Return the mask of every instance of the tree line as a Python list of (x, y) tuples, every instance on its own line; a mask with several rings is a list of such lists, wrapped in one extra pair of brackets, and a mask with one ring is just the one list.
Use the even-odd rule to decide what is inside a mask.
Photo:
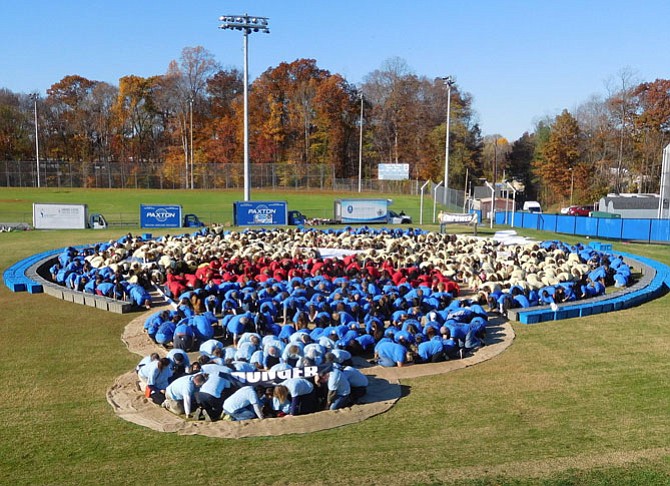
[[(71, 74), (50, 86), (45, 97), (36, 100), (29, 94), (0, 89), (0, 159), (9, 161), (35, 159), (34, 111), (37, 107), (40, 158), (84, 165), (117, 162), (152, 167), (173, 184), (189, 187), (184, 169), (190, 165), (196, 172), (205, 165), (240, 163), (243, 159), (243, 75), (235, 68), (222, 68), (211, 53), (201, 46), (183, 48), (179, 59), (172, 61), (164, 74), (147, 77), (130, 75), (120, 78), (117, 86)], [(445, 81), (415, 74), (401, 58), (391, 58), (366, 76), (359, 87), (317, 65), (316, 59), (299, 59), (269, 68), (251, 83), (249, 94), (250, 161), (254, 164), (302, 164), (329, 165), (338, 178), (357, 177), (359, 156), (363, 156), (363, 177), (375, 179), (377, 163), (409, 163), (411, 179), (442, 181), (444, 175), (447, 99)], [(563, 204), (572, 194), (575, 203), (589, 203), (608, 192), (657, 192), (662, 148), (667, 143), (670, 126), (670, 80), (634, 83), (630, 74), (624, 72), (616, 89), (611, 89), (605, 97), (594, 97), (575, 109), (539, 122), (533, 131), (510, 143), (499, 135), (482, 136), (471, 96), (456, 83), (451, 89), (449, 186), (466, 190), (465, 184), (479, 179), (515, 181), (529, 199), (538, 197), (546, 204)], [(363, 148), (358, 147), (362, 121)]]
[(658, 79), (651, 82), (634, 82), (630, 69), (622, 69), (614, 80), (608, 83), (606, 94), (593, 96), (570, 111), (566, 109), (554, 117), (538, 122), (533, 133), (526, 133), (507, 148), (504, 159), (509, 178), (524, 183), (528, 189), (527, 196), (537, 197), (548, 205), (565, 203), (570, 200), (577, 204), (591, 204), (608, 193), (658, 193), (659, 189), (663, 149), (670, 141), (670, 80)]

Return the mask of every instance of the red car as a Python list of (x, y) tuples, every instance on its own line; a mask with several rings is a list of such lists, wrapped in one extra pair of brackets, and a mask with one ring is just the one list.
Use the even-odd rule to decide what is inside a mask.
[(579, 216), (589, 216), (591, 212), (593, 209), (589, 206), (571, 206), (568, 210), (568, 215)]

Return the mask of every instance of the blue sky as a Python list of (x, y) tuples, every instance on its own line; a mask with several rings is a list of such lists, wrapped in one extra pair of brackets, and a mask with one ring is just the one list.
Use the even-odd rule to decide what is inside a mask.
[(670, 2), (658, 0), (624, 1), (617, 0), (507, 1), (430, 0), (420, 1), (367, 0), (181, 1), (118, 0), (103, 3), (92, 0), (38, 1), (1, 0), (0, 59), (0, 86), (18, 92), (44, 91), (69, 73), (118, 85), (118, 79), (126, 74), (148, 76), (165, 73), (171, 60), (179, 58), (182, 48), (201, 45), (211, 52), (224, 67), (242, 67), (242, 36), (239, 32), (218, 30), (219, 15), (247, 13), (270, 18), (270, 34), (255, 34), (250, 37), (250, 75), (252, 79), (268, 68), (300, 58), (316, 58), (319, 67), (342, 75), (356, 85), (386, 60), (396, 56), (404, 59), (415, 73), (431, 78), (453, 74), (461, 90), (472, 93), (483, 134), (501, 134), (513, 142), (539, 120), (576, 107), (594, 94), (606, 95), (608, 83), (624, 69), (632, 71), (637, 82), (670, 77)]

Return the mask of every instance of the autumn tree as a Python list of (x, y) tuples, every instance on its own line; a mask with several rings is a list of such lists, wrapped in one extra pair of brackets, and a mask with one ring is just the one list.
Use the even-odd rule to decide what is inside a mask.
[(253, 161), (257, 163), (272, 162), (333, 164), (337, 174), (345, 175), (347, 147), (355, 128), (357, 108), (354, 89), (342, 78), (318, 67), (314, 59), (299, 59), (290, 63), (284, 63), (263, 73), (253, 84), (250, 96), (251, 153)]
[[(441, 78), (431, 80), (415, 75), (402, 59), (394, 58), (385, 62), (380, 69), (374, 71), (366, 77), (362, 89), (370, 99), (371, 105), (370, 124), (373, 131), (374, 148), (377, 162), (410, 162), (411, 177), (425, 179), (442, 180), (444, 173), (447, 107), (447, 91)], [(466, 170), (470, 174), (477, 172), (481, 153), (481, 137), (471, 106), (472, 96), (459, 90), (458, 84), (451, 88), (450, 143), (450, 186), (457, 187), (464, 183)]]
[(34, 157), (34, 123), (33, 119), (30, 115), (32, 112), (32, 101), (26, 96), (22, 97), (5, 89), (0, 89), (0, 158), (3, 160), (13, 160), (30, 159)]
[(381, 69), (376, 70), (366, 76), (362, 89), (372, 104), (372, 112), (370, 118), (376, 146), (380, 161), (397, 163), (401, 161), (407, 161), (407, 157), (401, 153), (401, 138), (409, 137), (410, 127), (405, 125), (412, 119), (416, 100), (418, 79), (403, 59), (393, 58), (383, 62)]
[(120, 78), (118, 97), (113, 108), (117, 125), (117, 142), (120, 149), (119, 156), (121, 161), (132, 161), (136, 163), (149, 162), (152, 151), (152, 143), (160, 133), (156, 128), (160, 119), (155, 100), (155, 92), (159, 86), (162, 77), (156, 76), (147, 78), (131, 75)]
[(634, 168), (638, 176), (639, 183), (637, 188), (639, 192), (649, 192), (658, 190), (658, 185), (662, 151), (670, 140), (670, 80), (658, 79), (652, 82), (641, 83), (632, 90), (632, 102), (638, 108), (633, 120), (635, 129), (634, 142), (637, 154)]
[(520, 190), (525, 193), (526, 199), (531, 200), (535, 200), (537, 196), (533, 182), (532, 173), (532, 163), (535, 151), (535, 135), (525, 132), (520, 138), (511, 144), (509, 152), (506, 155), (507, 179), (516, 182)]
[[(220, 66), (211, 52), (201, 46), (183, 48), (179, 61), (175, 60), (170, 62), (167, 72), (164, 76), (163, 90), (161, 98), (161, 105), (162, 111), (169, 114), (169, 133), (173, 138), (169, 153), (169, 162), (176, 162), (175, 143), (178, 139), (187, 175), (189, 172), (189, 157), (193, 154), (193, 170), (196, 170), (196, 161), (199, 166), (206, 161), (206, 141), (210, 139), (209, 132), (205, 129), (209, 116), (209, 109), (207, 97), (207, 81), (220, 70)], [(193, 147), (191, 147), (191, 129), (193, 133)], [(185, 180), (186, 187), (190, 185), (190, 180)]]
[(534, 169), (543, 186), (546, 199), (545, 203), (554, 203), (569, 198), (571, 188), (572, 170), (576, 170), (581, 154), (581, 134), (577, 120), (565, 109), (560, 115), (556, 116), (550, 130), (547, 141), (540, 146), (540, 156), (534, 160)]
[(356, 89), (339, 75), (331, 75), (317, 85), (314, 99), (316, 107), (315, 114), (315, 124), (316, 128), (312, 134), (311, 150), (313, 159), (316, 163), (332, 165), (337, 168), (336, 172), (345, 176), (356, 173), (353, 164), (346, 164), (356, 158), (347, 156), (347, 150), (352, 144), (352, 139), (357, 140), (355, 127), (358, 120), (358, 106)]
[(230, 69), (219, 71), (207, 80), (207, 97), (209, 105), (209, 116), (205, 119), (202, 132), (203, 138), (202, 143), (206, 159), (213, 162), (228, 163), (241, 161), (243, 155), (241, 150), (243, 110), (241, 97), (243, 93), (243, 75), (238, 69)]
[(617, 146), (616, 164), (612, 167), (614, 174), (613, 188), (615, 192), (627, 192), (630, 180), (626, 176), (632, 168), (634, 157), (634, 149), (631, 138), (635, 108), (633, 101), (634, 73), (628, 68), (622, 68), (616, 77), (609, 81), (607, 88), (610, 94), (606, 101), (610, 114), (610, 125), (612, 129), (612, 135), (616, 134)]
[[(582, 157), (583, 164), (588, 167), (590, 176), (588, 179), (595, 182), (595, 186), (584, 192), (594, 194), (594, 200), (605, 194), (610, 184), (612, 169), (617, 164), (620, 142), (617, 132), (612, 123), (611, 108), (606, 100), (599, 96), (593, 96), (575, 109), (575, 117), (579, 124), (582, 135), (583, 146)], [(585, 181), (579, 179), (580, 185)]]
[(47, 91), (47, 98), (45, 102), (48, 112), (45, 118), (46, 128), (51, 135), (45, 147), (45, 153), (54, 158), (68, 160), (73, 162), (91, 159), (92, 154), (91, 145), (92, 120), (91, 113), (87, 110), (86, 103), (90, 96), (96, 82), (77, 75), (68, 75), (50, 87)]
[(483, 172), (487, 179), (496, 183), (501, 181), (506, 172), (507, 156), (511, 148), (509, 143), (506, 138), (498, 134), (488, 135), (483, 138), (482, 161), (484, 165)]

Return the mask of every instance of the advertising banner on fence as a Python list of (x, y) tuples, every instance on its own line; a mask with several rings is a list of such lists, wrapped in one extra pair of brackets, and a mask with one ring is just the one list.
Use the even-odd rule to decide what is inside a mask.
[(344, 224), (355, 224), (388, 223), (388, 208), (390, 201), (386, 199), (341, 199), (334, 202), (334, 216), (335, 220)]
[(88, 213), (86, 204), (70, 204), (48, 203), (33, 203), (33, 227), (36, 229), (83, 229), (87, 227), (87, 218)]
[(378, 180), (409, 180), (409, 163), (379, 163), (378, 166)]
[(234, 203), (233, 207), (234, 217), (234, 225), (239, 226), (279, 225), (288, 225), (288, 214), (287, 203), (283, 201), (257, 201), (239, 202)]
[(178, 205), (146, 205), (142, 204), (140, 207), (140, 226), (143, 228), (180, 228), (182, 225), (182, 208)]

